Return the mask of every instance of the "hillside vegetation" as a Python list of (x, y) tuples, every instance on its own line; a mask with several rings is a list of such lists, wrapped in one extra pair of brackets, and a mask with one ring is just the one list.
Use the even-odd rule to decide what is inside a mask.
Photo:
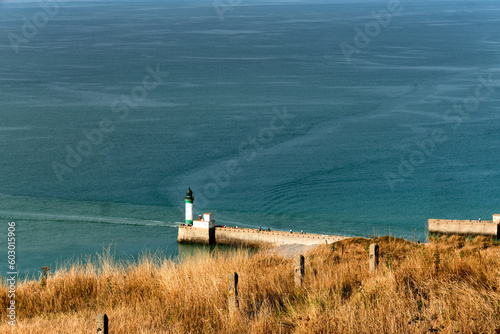
[[(265, 251), (253, 253), (243, 250), (228, 253), (216, 251), (175, 262), (154, 254), (146, 255), (134, 264), (116, 263), (111, 256), (101, 256), (95, 261), (57, 270), (46, 279), (24, 281), (17, 286), (16, 299), (18, 322), (14, 330), (7, 322), (7, 289), (5, 282), (0, 292), (1, 318), (0, 333), (95, 333), (97, 313), (106, 313), (109, 318), (109, 332), (113, 334), (172, 333), (500, 333), (500, 246), (485, 238), (468, 239), (454, 236), (433, 239), (427, 244), (416, 244), (404, 240), (387, 237), (372, 239), (348, 239), (333, 245), (322, 245), (305, 255), (305, 279), (302, 287), (295, 287), (293, 261)], [(235, 312), (228, 311), (228, 275), (236, 271), (239, 276), (239, 310)], [(373, 241), (380, 245), (380, 265), (376, 273), (370, 273), (368, 266), (368, 247)]]

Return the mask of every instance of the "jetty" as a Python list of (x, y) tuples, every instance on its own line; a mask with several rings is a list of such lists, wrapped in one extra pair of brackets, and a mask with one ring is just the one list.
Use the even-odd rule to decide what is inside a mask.
[(347, 238), (348, 237), (315, 234), (299, 232), (272, 231), (268, 230), (245, 228), (229, 227), (215, 226), (212, 228), (202, 228), (184, 224), (179, 225), (177, 242), (182, 243), (186, 243), (210, 245), (222, 244), (223, 245), (253, 247), (290, 245), (294, 244), (309, 245), (330, 244)]
[(430, 234), (434, 233), (437, 234), (448, 234), (471, 235), (478, 235), (499, 238), (500, 236), (500, 214), (494, 214), (492, 220), (461, 220), (439, 219), (428, 219), (428, 229)]
[(194, 195), (189, 187), (185, 199), (186, 206), (185, 213), (185, 223), (180, 224), (178, 228), (178, 243), (200, 244), (207, 245), (215, 245), (219, 244), (232, 246), (261, 247), (271, 246), (272, 247), (295, 244), (306, 245), (330, 244), (348, 238), (348, 237), (297, 232), (276, 231), (268, 229), (261, 229), (243, 228), (224, 226), (216, 226), (213, 213), (206, 213), (198, 216), (198, 219), (193, 219), (193, 211)]

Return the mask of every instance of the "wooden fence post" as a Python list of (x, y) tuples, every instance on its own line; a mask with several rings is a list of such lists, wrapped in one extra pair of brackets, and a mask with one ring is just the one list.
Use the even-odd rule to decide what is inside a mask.
[(295, 256), (294, 261), (295, 284), (296, 288), (302, 286), (304, 278), (304, 256), (300, 254), (299, 254)]
[(96, 324), (97, 322), (97, 334), (108, 334), (108, 318), (106, 314), (102, 313), (103, 314), (98, 314)]
[(379, 248), (378, 244), (374, 243), (372, 243), (369, 248), (369, 269), (371, 272), (375, 272), (377, 270), (379, 262)]
[(228, 289), (229, 294), (228, 296), (228, 300), (229, 312), (233, 312), (237, 310), (239, 306), (238, 293), (238, 287), (237, 289), (238, 281), (238, 274), (236, 272), (229, 274), (228, 280), (229, 284)]

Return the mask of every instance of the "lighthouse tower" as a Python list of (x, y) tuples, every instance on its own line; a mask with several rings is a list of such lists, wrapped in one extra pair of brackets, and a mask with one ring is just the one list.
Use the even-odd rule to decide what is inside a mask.
[(193, 220), (193, 206), (194, 198), (193, 193), (189, 187), (185, 197), (186, 208), (185, 206), (185, 224), (179, 224), (179, 228), (177, 240), (180, 243), (197, 243), (209, 245), (215, 245), (216, 241), (215, 236), (215, 221), (212, 213), (205, 213), (203, 217), (200, 215), (198, 219)]
[(194, 197), (192, 192), (190, 188), (188, 188), (185, 199), (185, 223), (188, 225), (192, 225), (193, 221), (193, 207)]

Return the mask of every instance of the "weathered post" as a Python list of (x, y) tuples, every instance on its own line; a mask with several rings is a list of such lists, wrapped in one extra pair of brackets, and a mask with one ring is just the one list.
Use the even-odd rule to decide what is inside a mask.
[(377, 269), (379, 262), (379, 248), (378, 244), (374, 243), (372, 243), (369, 248), (369, 269), (371, 272), (375, 272)]
[(295, 256), (294, 261), (295, 284), (296, 288), (302, 286), (304, 278), (304, 256), (300, 254), (299, 254)]
[(106, 314), (102, 313), (103, 314), (98, 314), (96, 324), (97, 322), (97, 334), (108, 334), (108, 318)]
[(238, 287), (237, 289), (238, 281), (238, 274), (235, 272), (229, 275), (228, 279), (229, 283), (228, 290), (229, 293), (228, 298), (228, 302), (229, 310), (231, 313), (237, 310), (239, 306), (238, 293)]

